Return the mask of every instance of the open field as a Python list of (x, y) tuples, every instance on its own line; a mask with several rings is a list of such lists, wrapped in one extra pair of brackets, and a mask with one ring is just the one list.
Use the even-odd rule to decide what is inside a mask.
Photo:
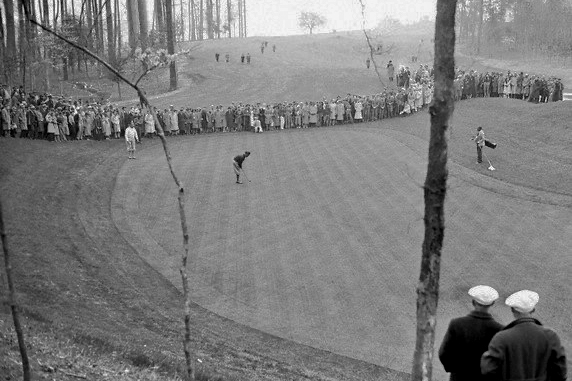
[[(414, 342), (415, 294), (421, 249), (423, 201), (421, 187), (424, 179), (429, 122), (426, 112), (411, 116), (362, 125), (273, 132), (201, 135), (169, 139), (175, 169), (187, 187), (187, 210), (191, 231), (194, 345), (203, 367), (246, 380), (342, 380), (407, 379)], [(20, 293), (30, 329), (39, 321), (57, 331), (57, 336), (99, 353), (110, 353), (127, 363), (173, 372), (182, 365), (182, 305), (178, 267), (182, 248), (175, 187), (170, 179), (159, 140), (144, 140), (135, 161), (126, 159), (123, 141), (56, 143), (0, 138), (0, 189)], [(565, 103), (535, 105), (515, 100), (479, 99), (457, 103), (450, 136), (450, 173), (437, 338), (438, 346), (449, 319), (468, 312), (467, 288), (480, 282), (496, 287), (503, 296), (527, 287), (540, 293), (537, 318), (558, 331), (568, 352), (572, 354), (572, 326), (568, 313), (571, 300), (572, 194), (571, 108)], [(348, 93), (375, 93), (377, 86), (375, 73), (366, 71), (361, 57), (356, 59), (348, 36), (281, 38), (276, 55), (286, 46), (297, 47), (280, 58), (257, 54), (250, 67), (213, 66), (216, 44), (235, 55), (243, 49), (219, 40), (194, 59), (205, 79), (188, 94), (183, 90), (157, 98), (158, 105), (197, 105), (318, 98)], [(479, 124), (500, 147), (487, 153), (498, 171), (488, 172), (485, 164), (475, 165), (474, 145), (469, 139)], [(244, 163), (252, 182), (236, 185), (229, 160), (244, 149), (254, 152)], [(500, 303), (491, 311), (504, 324), (510, 321), (509, 311)], [(96, 366), (89, 379), (106, 379)], [(436, 380), (447, 378), (436, 360)], [(0, 363), (1, 368), (16, 372), (13, 364)]]

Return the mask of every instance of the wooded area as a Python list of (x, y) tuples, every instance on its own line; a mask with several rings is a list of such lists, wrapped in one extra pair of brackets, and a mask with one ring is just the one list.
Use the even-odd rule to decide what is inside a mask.
[[(50, 89), (49, 74), (56, 71), (61, 79), (68, 81), (69, 73), (82, 72), (87, 75), (93, 68), (99, 73), (110, 74), (84, 54), (41, 30), (29, 22), (24, 15), (24, 3), (30, 11), (30, 17), (102, 57), (119, 70), (136, 57), (136, 51), (167, 49), (168, 54), (174, 54), (176, 42), (193, 41), (247, 36), (246, 0), (129, 0), (3, 0), (0, 4), (0, 71), (3, 75), (0, 82), (13, 86), (22, 84), (27, 90)], [(36, 82), (41, 78), (41, 83)]]
[(457, 22), (459, 42), (469, 44), (479, 55), (483, 47), (499, 46), (506, 50), (515, 51), (536, 55), (561, 56), (572, 56), (572, 1), (568, 0), (459, 0), (457, 4)]

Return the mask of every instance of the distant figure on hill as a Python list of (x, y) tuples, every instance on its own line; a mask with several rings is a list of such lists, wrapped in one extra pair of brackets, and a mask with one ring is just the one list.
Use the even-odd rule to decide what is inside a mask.
[(241, 58), (241, 63), (244, 63), (245, 59), (245, 57), (244, 53), (242, 53)]
[(214, 54), (216, 55), (215, 56), (216, 62), (220, 62), (219, 61), (220, 54), (218, 52)]
[(451, 320), (448, 328), (439, 350), (439, 358), (446, 371), (450, 373), (450, 381), (475, 381), (486, 380), (481, 374), (480, 367), (481, 356), (486, 350), (492, 337), (504, 327), (494, 319), (488, 311), (499, 296), (497, 291), (491, 287), (479, 285), (471, 288), (468, 292), (472, 299), (473, 310), (466, 316)]
[(261, 45), (261, 49), (260, 47), (261, 51), (262, 55), (264, 52), (264, 50), (265, 46), (263, 42)]
[(277, 51), (276, 50), (276, 46), (277, 45), (273, 44), (273, 52)]
[(250, 64), (251, 60), (251, 57), (249, 53), (248, 52), (246, 57), (247, 61), (247, 64)]
[(370, 58), (367, 58), (366, 61), (366, 66), (368, 70), (370, 67)]
[(226, 53), (225, 56), (225, 60), (228, 64), (230, 57), (229, 53)]
[(395, 71), (394, 65), (393, 64), (391, 60), (390, 59), (387, 65), (387, 75), (390, 82), (393, 82)]

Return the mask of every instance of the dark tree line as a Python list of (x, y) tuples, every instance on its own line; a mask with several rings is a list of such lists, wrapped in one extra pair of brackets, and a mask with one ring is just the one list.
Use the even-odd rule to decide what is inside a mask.
[(471, 45), (478, 54), (483, 46), (503, 46), (507, 49), (542, 54), (572, 56), (572, 3), (568, 0), (459, 0), (457, 6), (457, 24), (460, 41)]
[[(147, 48), (167, 49), (168, 54), (173, 54), (177, 42), (219, 38), (246, 37), (246, 0), (155, 0), (151, 2), (141, 0), (1, 0), (0, 8), (0, 82), (12, 85), (23, 85), (27, 88), (49, 88), (50, 73), (56, 71), (64, 81), (69, 80), (69, 73), (86, 72), (95, 68), (100, 74), (104, 69), (90, 58), (42, 31), (24, 17), (23, 4), (27, 5), (32, 19), (51, 28), (107, 60), (114, 67), (121, 68), (128, 57), (133, 57), (138, 47), (144, 52)], [(44, 83), (35, 83), (39, 77)]]

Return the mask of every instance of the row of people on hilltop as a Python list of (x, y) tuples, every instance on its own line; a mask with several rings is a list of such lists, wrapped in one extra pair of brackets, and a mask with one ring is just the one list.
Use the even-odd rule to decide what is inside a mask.
[[(158, 121), (167, 135), (192, 134), (207, 132), (248, 131), (265, 131), (273, 129), (305, 128), (309, 127), (373, 121), (414, 113), (428, 106), (432, 102), (433, 86), (433, 69), (423, 64), (414, 72), (400, 65), (395, 78), (400, 86), (389, 86), (380, 93), (366, 96), (350, 95), (316, 101), (245, 104), (240, 102), (225, 106), (169, 108), (156, 111)], [(6, 86), (0, 86), (1, 109), (0, 118), (2, 136), (17, 136), (54, 141), (90, 139), (102, 140), (121, 137), (129, 124), (133, 123), (140, 136), (153, 137), (156, 133), (155, 121), (150, 110), (133, 106), (129, 109), (112, 105), (91, 104), (39, 93), (26, 94), (22, 88), (14, 88), (10, 91)], [(537, 95), (539, 101), (560, 100), (563, 87), (557, 78), (545, 81), (545, 77), (511, 73), (479, 73), (473, 70), (465, 71), (457, 68), (455, 86), (457, 100), (483, 96), (500, 96), (498, 83), (514, 83), (506, 97), (534, 100)], [(485, 88), (490, 79), (490, 90), (485, 92)], [(545, 82), (549, 91), (542, 90)]]
[[(553, 76), (548, 77), (541, 75), (527, 74), (523, 72), (513, 72), (509, 69), (506, 73), (498, 72), (479, 72), (475, 70), (467, 71), (457, 68), (454, 83), (456, 100), (480, 97), (501, 97), (528, 100), (535, 103), (557, 101), (563, 101), (564, 86), (561, 79)], [(407, 66), (399, 66), (397, 72), (391, 60), (387, 63), (387, 77), (390, 83), (396, 82), (397, 87), (409, 89), (410, 83), (423, 83), (427, 77), (433, 77), (433, 69), (423, 64), (416, 70), (412, 70)]]
[(521, 99), (536, 103), (554, 101), (562, 101), (564, 86), (560, 78), (525, 74), (522, 72), (518, 73), (509, 71), (507, 73), (495, 72), (488, 72), (482, 73), (472, 70), (466, 72), (458, 69), (454, 83), (456, 100), (479, 97), (503, 97), (508, 98)]
[[(243, 52), (240, 57), (240, 62), (250, 64), (251, 62), (252, 57), (251, 57), (250, 53), (245, 54)], [(268, 46), (268, 41), (263, 41), (261, 44), (260, 48), (262, 55)], [(219, 63), (222, 56), (219, 52), (215, 52), (215, 61)], [(224, 58), (226, 63), (230, 62), (230, 55), (227, 51), (227, 53), (225, 53)], [(274, 43), (272, 46), (272, 51), (276, 53), (276, 46)]]

